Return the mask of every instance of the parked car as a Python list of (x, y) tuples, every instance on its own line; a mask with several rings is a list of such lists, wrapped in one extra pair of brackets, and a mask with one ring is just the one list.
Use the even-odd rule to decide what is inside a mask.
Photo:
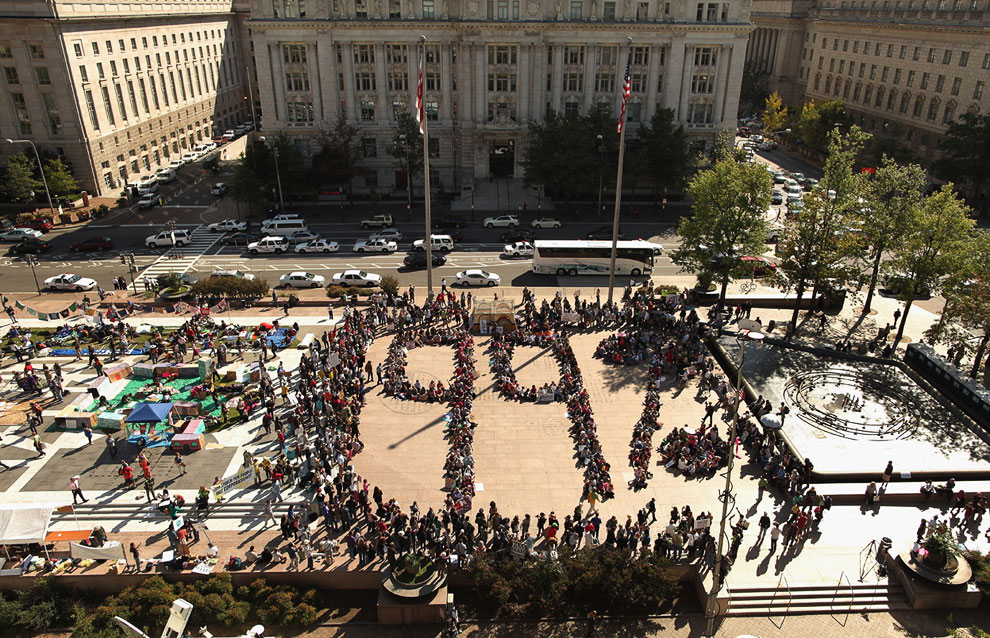
[(506, 244), (524, 241), (532, 241), (534, 238), (534, 234), (531, 230), (525, 229), (518, 229), (505, 232), (500, 235), (499, 240), (501, 243)]
[(96, 281), (90, 278), (85, 278), (75, 274), (61, 274), (45, 279), (43, 283), (43, 288), (49, 290), (57, 290), (86, 291), (94, 289), (97, 285)]
[(894, 295), (903, 296), (910, 292), (913, 297), (930, 297), (932, 293), (931, 287), (924, 285), (919, 285), (915, 277), (905, 272), (898, 271), (885, 274), (882, 280), (883, 289), (889, 293)]
[(219, 222), (215, 222), (208, 225), (207, 229), (213, 232), (246, 231), (248, 227), (248, 222), (244, 221), (240, 221), (233, 219), (226, 219)]
[(190, 235), (188, 230), (182, 229), (178, 229), (174, 231), (162, 231), (156, 235), (148, 236), (145, 241), (146, 246), (152, 248), (160, 247), (185, 246), (190, 240)]
[(160, 196), (156, 193), (148, 193), (143, 195), (142, 195), (137, 204), (140, 209), (148, 209), (155, 206), (159, 203)]
[(227, 193), (230, 187), (225, 183), (221, 182), (216, 182), (211, 189), (211, 194), (215, 196), (221, 197)]
[(397, 228), (388, 228), (377, 231), (369, 236), (369, 241), (382, 240), (397, 242), (402, 239), (402, 234)]
[(312, 274), (307, 272), (300, 271), (286, 274), (281, 277), (279, 281), (282, 286), (289, 288), (322, 288), (325, 284), (325, 278), (321, 275)]
[(389, 253), (397, 251), (397, 243), (380, 239), (374, 240), (360, 240), (355, 243), (352, 250), (355, 252), (377, 252)]
[(295, 252), (300, 253), (326, 253), (337, 252), (339, 249), (339, 243), (326, 239), (317, 239), (317, 240), (300, 243), (295, 247)]
[(156, 171), (155, 175), (159, 183), (163, 184), (168, 183), (174, 180), (176, 175), (175, 170), (170, 167), (164, 167)]
[(39, 231), (43, 233), (46, 233), (52, 230), (54, 226), (53, 222), (47, 219), (39, 218), (32, 219), (19, 223), (19, 227), (28, 228)]
[(765, 257), (761, 256), (742, 256), (738, 260), (746, 266), (747, 270), (750, 270), (755, 277), (760, 277), (772, 274), (776, 271), (777, 265)]
[(243, 271), (235, 270), (216, 270), (211, 273), (210, 278), (217, 278), (226, 277), (243, 279), (248, 280), (254, 280), (256, 275), (249, 273), (244, 273)]
[(519, 226), (519, 222), (517, 217), (513, 215), (503, 215), (499, 216), (486, 218), (483, 223), (484, 227), (488, 228), (501, 227), (515, 228)]
[(381, 276), (373, 273), (368, 273), (363, 270), (349, 270), (339, 273), (335, 273), (332, 277), (332, 284), (339, 286), (357, 286), (370, 287), (380, 285), (381, 281)]
[(489, 272), (481, 269), (468, 269), (457, 273), (455, 277), (455, 283), (464, 287), (473, 286), (485, 286), (492, 287), (500, 284), (500, 277), (498, 274)]
[(199, 154), (195, 152), (187, 152), (181, 156), (181, 160), (186, 164), (194, 162), (199, 158)]
[[(604, 226), (590, 232), (585, 237), (590, 240), (612, 240), (612, 226)], [(618, 239), (623, 241), (626, 237), (624, 232), (620, 227), (618, 234)]]
[[(427, 260), (425, 252), (417, 252), (406, 256), (403, 260), (403, 263), (406, 268), (413, 269), (419, 269), (426, 268)], [(443, 253), (437, 252), (432, 252), (432, 263), (433, 267), (438, 267), (444, 265), (447, 259)]]
[(255, 235), (244, 232), (239, 232), (226, 235), (220, 241), (222, 245), (229, 246), (246, 246), (260, 239), (260, 235)]
[(42, 252), (46, 252), (52, 248), (50, 242), (35, 238), (27, 238), (16, 244), (11, 247), (8, 252), (13, 255), (20, 254), (37, 254)]
[(293, 246), (319, 240), (321, 236), (317, 233), (314, 233), (308, 230), (296, 230), (284, 236), (289, 242)]
[(461, 217), (454, 215), (443, 215), (432, 223), (432, 228), (464, 228), (466, 224), (465, 220)]
[(19, 242), (25, 239), (32, 238), (40, 238), (44, 234), (40, 231), (28, 228), (18, 227), (0, 233), (0, 241), (7, 242)]
[(187, 163), (181, 159), (176, 159), (169, 162), (168, 166), (170, 170), (176, 171), (184, 166)]
[(530, 257), (534, 254), (534, 249), (532, 244), (523, 240), (522, 242), (517, 242), (504, 246), (503, 253), (504, 255), (514, 257)]
[(81, 241), (69, 245), (68, 249), (72, 252), (95, 252), (112, 249), (113, 245), (112, 239), (106, 235), (101, 237), (90, 237)]
[(385, 228), (393, 226), (393, 220), (391, 214), (376, 214), (369, 218), (361, 221), (360, 225), (362, 229), (375, 228)]
[(533, 220), (531, 223), (531, 228), (541, 228), (539, 229), (549, 228), (553, 229), (560, 228), (562, 224), (560, 220), (552, 217), (542, 217)]
[[(431, 234), (431, 251), (448, 252), (454, 249), (454, 240), (448, 235), (437, 235)], [(414, 251), (420, 251), (425, 252), (426, 248), (426, 243), (425, 239), (418, 239), (413, 242), (412, 247)]]
[(247, 250), (250, 254), (255, 255), (262, 253), (272, 253), (279, 254), (287, 252), (290, 246), (289, 242), (286, 238), (279, 236), (268, 236), (247, 245)]
[(781, 205), (783, 202), (783, 193), (777, 189), (773, 189), (771, 197), (771, 204), (776, 205)]

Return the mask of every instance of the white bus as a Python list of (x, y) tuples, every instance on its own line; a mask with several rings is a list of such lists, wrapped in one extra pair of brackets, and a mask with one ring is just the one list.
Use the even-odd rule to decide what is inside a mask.
[[(600, 240), (535, 240), (532, 271), (536, 274), (554, 274), (558, 276), (585, 274), (607, 275), (609, 271), (612, 241)], [(643, 240), (617, 241), (615, 274), (620, 275), (630, 275), (635, 276), (651, 273), (658, 245)]]

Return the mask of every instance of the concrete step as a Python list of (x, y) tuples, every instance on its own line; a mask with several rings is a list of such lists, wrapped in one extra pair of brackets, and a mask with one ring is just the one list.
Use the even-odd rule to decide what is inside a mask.
[(861, 613), (889, 611), (895, 609), (911, 609), (910, 604), (903, 590), (896, 583), (878, 583), (874, 584), (851, 584), (839, 586), (801, 585), (783, 589), (759, 586), (731, 588), (727, 616), (762, 616), (854, 612)]
[(850, 607), (837, 605), (833, 607), (828, 605), (801, 607), (796, 609), (792, 607), (788, 613), (784, 613), (786, 608), (770, 607), (756, 607), (739, 610), (731, 608), (724, 615), (734, 617), (769, 617), (787, 615), (836, 614), (855, 613), (885, 613), (895, 610), (907, 610), (912, 608), (906, 602), (902, 605), (888, 605), (884, 604), (870, 605), (859, 605), (855, 604)]

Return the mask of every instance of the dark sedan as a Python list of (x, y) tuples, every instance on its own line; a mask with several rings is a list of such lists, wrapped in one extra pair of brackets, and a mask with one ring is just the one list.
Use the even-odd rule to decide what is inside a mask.
[(96, 252), (111, 249), (113, 246), (112, 238), (104, 236), (105, 237), (91, 237), (69, 245), (69, 250), (73, 252)]
[(225, 235), (221, 240), (221, 244), (225, 246), (246, 246), (249, 244), (260, 240), (260, 236), (242, 232)]
[(508, 244), (525, 241), (530, 243), (534, 238), (534, 234), (531, 230), (521, 229), (516, 229), (504, 232), (499, 236), (500, 243), (504, 244)]
[[(604, 226), (590, 232), (585, 236), (589, 240), (611, 240), (613, 232), (611, 226)], [(626, 236), (624, 232), (620, 228), (617, 236), (619, 240), (624, 240)]]
[[(427, 261), (425, 252), (418, 252), (406, 256), (403, 261), (404, 267), (411, 269), (421, 269), (426, 268)], [(446, 264), (446, 256), (438, 251), (432, 253), (432, 261), (433, 267), (438, 267)]]
[(464, 228), (466, 224), (465, 220), (461, 217), (454, 215), (444, 215), (432, 222), (432, 228), (452, 228), (457, 229)]
[(9, 254), (36, 254), (49, 251), (52, 245), (46, 241), (34, 238), (28, 238), (12, 246), (9, 250)]

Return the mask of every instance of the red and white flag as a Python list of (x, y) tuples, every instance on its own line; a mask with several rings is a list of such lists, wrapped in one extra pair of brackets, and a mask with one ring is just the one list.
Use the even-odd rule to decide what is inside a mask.
[(416, 119), (419, 125), (420, 132), (425, 135), (425, 125), (426, 117), (424, 112), (423, 89), (423, 63), (422, 56), (420, 56), (418, 70), (417, 98), (416, 111)]
[(625, 117), (626, 106), (631, 90), (630, 70), (631, 62), (631, 50), (630, 52), (627, 61), (622, 89), (622, 101), (617, 130), (617, 133), (621, 133), (623, 128), (623, 124)]

